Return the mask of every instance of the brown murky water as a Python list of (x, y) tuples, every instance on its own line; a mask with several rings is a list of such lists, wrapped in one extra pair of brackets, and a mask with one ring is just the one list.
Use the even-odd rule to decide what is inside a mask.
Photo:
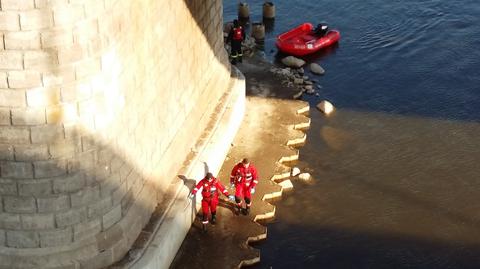
[(296, 265), (305, 268), (480, 268), (480, 137), (480, 123), (443, 120), (374, 113), (369, 113), (340, 109), (331, 117), (325, 118), (317, 111), (312, 111), (313, 125), (308, 134), (308, 145), (301, 149), (300, 166), (310, 172), (314, 178), (311, 184), (295, 182), (295, 190), (277, 204), (277, 220), (269, 226), (269, 238), (261, 246), (262, 263), (257, 268), (291, 268)]

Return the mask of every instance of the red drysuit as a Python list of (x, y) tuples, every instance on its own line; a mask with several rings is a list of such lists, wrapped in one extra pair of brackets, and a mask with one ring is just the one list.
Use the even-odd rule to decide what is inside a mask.
[(218, 204), (218, 190), (220, 190), (224, 195), (228, 197), (229, 195), (228, 191), (225, 188), (219, 181), (219, 180), (214, 177), (209, 179), (206, 177), (199, 182), (193, 190), (191, 194), (196, 194), (198, 190), (202, 189), (201, 193), (203, 198), (202, 201), (203, 224), (208, 224), (208, 217), (209, 211), (214, 216), (216, 212), (216, 208)]

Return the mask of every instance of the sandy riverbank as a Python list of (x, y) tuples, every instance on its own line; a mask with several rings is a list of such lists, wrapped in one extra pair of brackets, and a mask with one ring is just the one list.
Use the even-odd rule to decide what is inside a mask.
[[(252, 211), (249, 216), (234, 215), (232, 204), (223, 202), (217, 212), (218, 220), (216, 226), (210, 225), (206, 234), (201, 232), (201, 223), (197, 217), (170, 268), (233, 268), (258, 262), (260, 258), (259, 251), (249, 246), (248, 242), (258, 241), (266, 238), (267, 230), (261, 223), (273, 218), (275, 213), (275, 207), (267, 201), (282, 194), (282, 187), (274, 182), (273, 179), (280, 181), (289, 179), (290, 164), (298, 158), (298, 147), (305, 138), (305, 134), (300, 129), (309, 127), (308, 106), (306, 102), (293, 100), (292, 97), (299, 89), (282, 85), (282, 79), (275, 76), (271, 71), (272, 65), (255, 55), (237, 66), (246, 77), (247, 95), (245, 118), (241, 125), (230, 150), (218, 176), (224, 184), (228, 186), (229, 173), (234, 164), (244, 157), (250, 158), (260, 172), (260, 182), (253, 197)], [(287, 146), (288, 141), (295, 141), (300, 144), (292, 146)]]

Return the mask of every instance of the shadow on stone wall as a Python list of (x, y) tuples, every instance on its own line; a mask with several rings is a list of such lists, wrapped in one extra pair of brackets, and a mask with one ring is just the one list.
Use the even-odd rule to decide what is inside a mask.
[[(24, 113), (18, 117), (9, 113), (10, 123), (20, 118), (23, 122), (17, 129), (28, 134), (29, 141), (21, 144), (16, 136), (1, 141), (0, 197), (3, 205), (0, 212), (0, 268), (41, 268), (64, 267), (99, 268), (104, 267), (124, 257), (131, 245), (140, 244), (146, 241), (147, 231), (152, 228), (147, 220), (161, 217), (164, 202), (172, 198), (168, 192), (158, 193), (143, 169), (124, 152), (120, 152), (101, 139), (98, 134), (88, 132), (95, 129), (94, 111), (78, 119), (79, 110), (88, 109), (69, 102), (82, 95), (82, 88), (76, 85), (75, 79), (87, 80), (94, 70), (84, 69), (85, 73), (74, 72), (70, 73), (58, 67), (58, 61), (53, 50), (42, 51), (43, 56), (53, 58), (49, 64), (42, 64), (41, 69), (48, 75), (43, 88), (26, 91), (26, 99), (29, 105), (46, 109), (43, 120), (37, 121), (38, 116), (34, 113)], [(223, 40), (222, 1), (203, 1), (189, 0), (185, 2), (212, 51), (223, 51)], [(227, 52), (217, 54), (217, 60), (230, 70)], [(40, 17), (38, 25), (51, 25), (47, 17)], [(184, 178), (185, 184), (189, 186), (196, 180)], [(216, 16), (220, 19), (213, 26), (211, 20)], [(156, 215), (151, 215), (155, 207), (159, 208)], [(3, 133), (8, 129), (2, 126)], [(114, 145), (120, 148), (127, 145)]]

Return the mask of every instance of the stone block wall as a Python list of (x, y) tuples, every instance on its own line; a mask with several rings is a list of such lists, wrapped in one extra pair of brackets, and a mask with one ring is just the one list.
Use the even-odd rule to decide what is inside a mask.
[(152, 0), (0, 0), (0, 78), (0, 268), (102, 268), (123, 257), (149, 219), (154, 207), (162, 200), (163, 194), (208, 122), (217, 103), (226, 90), (230, 75), (228, 57), (223, 48), (221, 0), (186, 1)]

